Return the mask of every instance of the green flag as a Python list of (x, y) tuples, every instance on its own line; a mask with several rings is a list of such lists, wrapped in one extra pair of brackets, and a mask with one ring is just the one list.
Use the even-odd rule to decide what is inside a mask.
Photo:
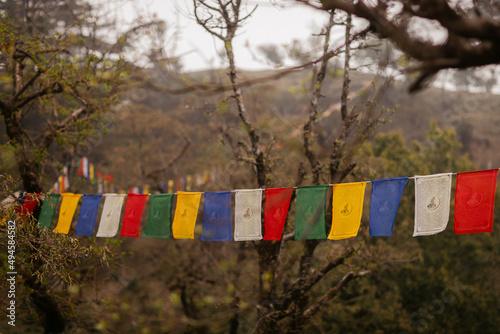
[(295, 240), (316, 239), (326, 239), (326, 221), (325, 217), (326, 199), (326, 192), (328, 188), (328, 185), (315, 186), (301, 187), (297, 188), (296, 197), (295, 233)]
[(144, 232), (142, 236), (144, 237), (157, 238), (170, 238), (171, 232), (171, 215), (172, 201), (174, 194), (155, 194), (151, 196), (151, 204)]
[(41, 212), (39, 218), (39, 223), (43, 226), (48, 229), (50, 229), (55, 211), (57, 204), (58, 201), (61, 195), (62, 194), (58, 194), (53, 193), (46, 195), (46, 196), (42, 206)]

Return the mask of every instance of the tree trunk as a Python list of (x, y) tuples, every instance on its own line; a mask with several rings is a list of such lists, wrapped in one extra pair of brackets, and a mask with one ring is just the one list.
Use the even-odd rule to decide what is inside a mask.
[(17, 163), (24, 189), (27, 193), (40, 193), (44, 191), (40, 183), (41, 176), (40, 171), (40, 165), (34, 160), (29, 157), (29, 152), (31, 149), (31, 145), (27, 136), (16, 117), (16, 111), (7, 109), (2, 112), (4, 118), (7, 134), (11, 144), (15, 149), (16, 163)]

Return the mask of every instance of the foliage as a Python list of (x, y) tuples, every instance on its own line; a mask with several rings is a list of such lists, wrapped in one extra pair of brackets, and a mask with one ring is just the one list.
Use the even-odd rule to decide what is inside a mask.
[[(16, 328), (27, 330), (37, 323), (43, 320), (37, 310), (38, 306), (33, 295), (49, 294), (57, 305), (66, 320), (65, 331), (88, 331), (93, 329), (95, 325), (94, 311), (99, 299), (94, 300), (100, 293), (100, 285), (97, 279), (98, 274), (116, 267), (120, 255), (118, 248), (121, 242), (117, 240), (108, 240), (100, 244), (95, 240), (81, 240), (65, 235), (60, 235), (36, 225), (32, 215), (22, 216), (17, 211), (19, 204), (15, 201), (11, 204), (1, 204), (0, 209), (0, 216), (5, 218), (0, 227), (0, 248), (6, 250), (10, 239), (7, 237), (8, 221), (15, 221), (15, 246), (13, 266), (13, 271), (6, 265), (0, 269), (0, 277), (3, 281), (12, 276), (7, 272), (16, 271)], [(8, 199), (16, 182), (8, 176), (0, 175), (1, 192), (0, 197)], [(1, 252), (0, 257), (4, 264), (11, 263), (6, 260), (11, 252)], [(5, 312), (9, 299), (3, 298), (2, 303), (3, 314)], [(2, 285), (1, 293), (7, 295), (7, 285)], [(6, 329), (10, 327), (4, 322), (1, 326)]]

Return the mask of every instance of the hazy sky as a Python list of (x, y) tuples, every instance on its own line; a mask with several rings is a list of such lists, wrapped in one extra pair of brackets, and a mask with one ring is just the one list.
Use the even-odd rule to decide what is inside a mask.
[[(255, 50), (258, 45), (273, 43), (279, 45), (291, 43), (293, 39), (306, 40), (313, 32), (318, 32), (321, 26), (327, 21), (328, 17), (326, 13), (289, 1), (275, 1), (263, 0), (253, 1), (246, 1), (245, 12), (249, 11), (257, 4), (257, 9), (246, 25), (239, 30), (239, 34), (234, 41), (234, 46), (237, 66), (246, 69), (263, 69), (267, 64), (254, 58), (259, 55)], [(223, 45), (197, 24), (192, 16), (193, 11), (192, 0), (148, 0), (139, 5), (163, 19), (171, 26), (178, 28), (179, 35), (176, 53), (182, 55), (183, 62), (186, 70), (197, 70), (212, 67), (221, 67), (221, 58), (217, 55), (217, 50), (222, 50)], [(253, 55), (245, 45), (252, 45)]]

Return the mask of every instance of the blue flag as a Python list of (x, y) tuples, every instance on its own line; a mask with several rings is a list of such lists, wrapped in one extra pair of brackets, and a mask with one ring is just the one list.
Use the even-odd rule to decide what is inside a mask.
[(90, 195), (84, 194), (77, 224), (75, 234), (81, 236), (93, 236), (93, 234), (97, 218), (98, 211), (102, 195)]
[(397, 211), (404, 187), (408, 181), (408, 177), (398, 177), (370, 181), (372, 185), (369, 226), (370, 232), (370, 236), (391, 236)]
[(231, 194), (230, 190), (225, 192), (211, 192), (205, 193), (205, 197), (203, 219), (203, 225), (202, 234), (199, 240), (210, 241), (231, 241), (232, 239), (231, 201)]

